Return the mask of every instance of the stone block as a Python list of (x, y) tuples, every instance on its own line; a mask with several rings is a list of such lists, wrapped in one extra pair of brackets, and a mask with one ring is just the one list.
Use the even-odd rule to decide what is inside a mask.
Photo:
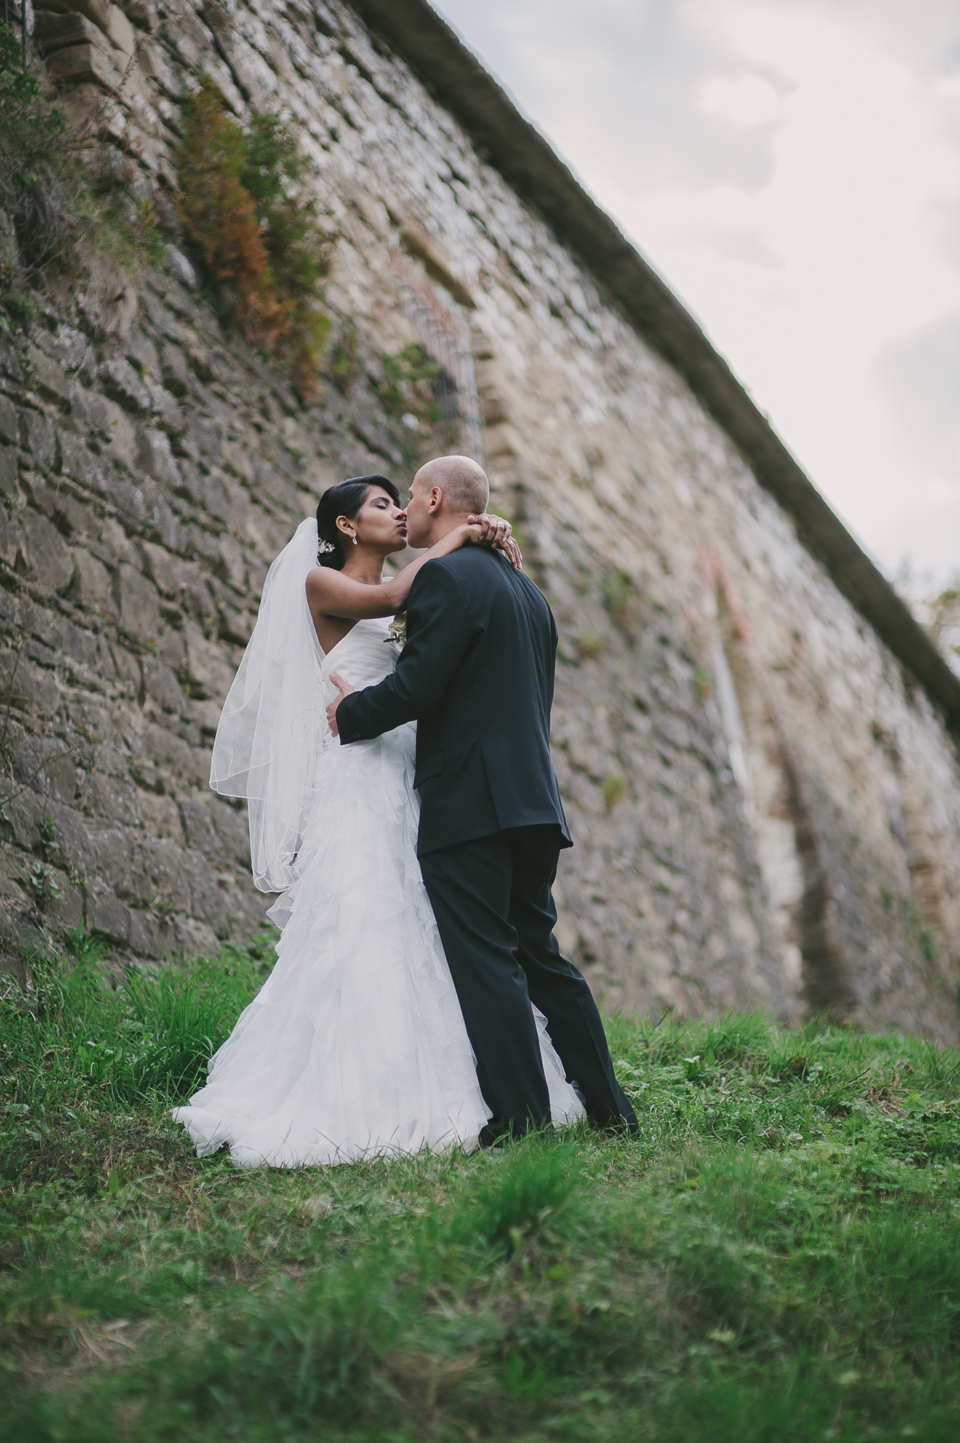
[(141, 789), (138, 796), (138, 804), (141, 820), (145, 828), (155, 837), (171, 839), (180, 845), (184, 844), (184, 836), (179, 807), (172, 797)]
[(161, 376), (165, 387), (176, 396), (186, 395), (189, 389), (189, 369), (186, 355), (181, 347), (167, 340), (162, 346), (161, 359)]
[(30, 502), (56, 524), (61, 532), (84, 532), (89, 528), (90, 511), (60, 486), (51, 486), (35, 472), (23, 472), (21, 482)]
[(210, 755), (208, 751), (192, 747), (165, 727), (151, 724), (144, 728), (142, 744), (145, 759), (154, 763), (163, 775), (205, 788), (209, 785), (210, 765)]
[(16, 453), (10, 449), (0, 446), (0, 494), (11, 496), (17, 492), (17, 482), (18, 470)]
[(98, 537), (102, 549), (119, 562), (126, 562), (138, 568), (139, 557), (137, 550), (128, 537), (122, 525), (114, 517), (107, 517), (102, 519), (99, 529)]
[(172, 275), (190, 290), (197, 290), (197, 278), (195, 269), (189, 260), (177, 247), (170, 245), (167, 249), (166, 265)]
[(230, 498), (219, 477), (215, 475), (204, 475), (201, 483), (200, 500), (202, 509), (206, 516), (227, 525), (231, 518)]
[(193, 414), (190, 419), (188, 434), (191, 441), (205, 464), (211, 466), (217, 462), (223, 447), (224, 435), (222, 426), (213, 418), (200, 414)]
[(251, 614), (221, 602), (219, 608), (220, 620), (218, 634), (222, 640), (235, 644), (245, 646), (252, 635), (255, 619)]
[(0, 439), (15, 445), (19, 442), (19, 431), (17, 413), (12, 403), (5, 396), (0, 396)]
[(34, 38), (43, 52), (48, 55), (63, 47), (86, 44), (97, 45), (102, 44), (102, 35), (86, 16), (76, 12), (63, 14), (46, 11), (36, 11), (34, 26)]
[(145, 646), (156, 644), (161, 629), (157, 591), (153, 584), (131, 565), (121, 562), (114, 577), (114, 595), (119, 611), (119, 628), (125, 635)]
[(14, 564), (18, 548), (19, 535), (15, 527), (10, 522), (4, 509), (0, 505), (0, 556), (10, 567)]
[(21, 267), (15, 229), (8, 213), (4, 210), (0, 210), (0, 270), (10, 276), (20, 273)]
[(181, 583), (181, 575), (185, 565), (163, 547), (149, 542), (142, 542), (141, 547), (145, 572), (165, 596), (172, 597), (177, 596)]
[(81, 331), (61, 322), (55, 333), (36, 329), (31, 336), (38, 347), (59, 364), (72, 379), (86, 379), (89, 367), (93, 363), (93, 370), (89, 375), (95, 374), (95, 358), (94, 349), (86, 335)]
[(103, 392), (131, 414), (141, 414), (149, 411), (151, 404), (149, 391), (132, 365), (124, 356), (115, 356), (101, 363), (99, 370), (100, 382)]
[(186, 672), (192, 695), (201, 700), (211, 699), (221, 705), (233, 680), (234, 668), (227, 662), (219, 648), (207, 640), (193, 623), (186, 622), (183, 631), (186, 648)]
[(180, 468), (172, 453), (169, 438), (164, 432), (154, 428), (150, 428), (140, 432), (137, 447), (137, 463), (145, 473), (162, 484), (178, 489), (182, 486), (183, 481)]
[(131, 780), (96, 772), (86, 778), (81, 788), (81, 800), (84, 811), (90, 815), (125, 826), (137, 826), (140, 820), (135, 787)]
[(8, 819), (7, 825), (12, 829), (14, 841), (24, 850), (30, 852), (39, 845), (41, 837), (39, 825), (43, 812), (42, 803), (34, 791), (28, 787), (15, 787), (13, 783), (5, 778), (4, 789), (11, 794), (4, 801), (2, 808)]
[(91, 21), (105, 37), (109, 20), (110, 0), (58, 0), (58, 4), (64, 9), (77, 11)]
[(72, 874), (85, 879), (93, 875), (96, 856), (95, 847), (76, 809), (53, 798), (48, 798), (45, 804), (45, 811), (54, 823), (58, 848), (58, 861)]
[(53, 654), (58, 655), (65, 661), (75, 660), (85, 666), (96, 666), (98, 658), (97, 638), (85, 630), (75, 626), (57, 610), (48, 609), (44, 607), (32, 607), (28, 613), (27, 620), (28, 629), (31, 636), (39, 639)]
[(168, 629), (163, 634), (159, 649), (159, 655), (168, 667), (178, 676), (185, 673), (186, 652), (185, 643), (181, 633), (173, 629)]
[(122, 83), (122, 74), (113, 61), (112, 53), (99, 44), (82, 44), (55, 51), (47, 60), (48, 68), (55, 77), (77, 83), (91, 83), (110, 91), (117, 90)]
[[(190, 460), (181, 459), (179, 463), (180, 482), (177, 488), (177, 494), (190, 501), (198, 508), (203, 508), (203, 489), (204, 479), (199, 467)], [(190, 528), (191, 534), (197, 528)]]
[(48, 760), (44, 766), (42, 774), (46, 781), (48, 793), (64, 804), (73, 803), (77, 789), (77, 771), (72, 757), (69, 752), (64, 751)]
[(159, 22), (156, 7), (154, 0), (126, 0), (125, 9), (127, 16), (135, 26), (149, 34), (156, 34), (159, 28)]
[(247, 584), (247, 571), (244, 550), (234, 536), (226, 534), (219, 538), (217, 547), (218, 561), (215, 569), (218, 576), (237, 591), (243, 593)]
[(250, 864), (249, 825), (246, 812), (237, 810), (225, 801), (215, 798), (213, 804), (212, 813), (213, 821), (220, 838), (223, 855), (244, 868), (248, 868)]
[(84, 443), (80, 436), (62, 433), (59, 438), (59, 471), (62, 476), (75, 480), (83, 485), (96, 487), (96, 481), (98, 470), (98, 459)]
[(130, 909), (130, 931), (128, 944), (132, 953), (140, 957), (157, 958), (175, 950), (175, 937), (169, 923), (160, 920), (149, 912), (138, 909)]
[(152, 411), (162, 429), (170, 435), (181, 436), (187, 428), (187, 418), (171, 392), (161, 385), (157, 384), (150, 387)]
[(172, 670), (156, 657), (144, 656), (141, 661), (144, 694), (164, 711), (176, 715), (181, 715), (185, 709), (186, 699), (178, 681)]
[(58, 922), (65, 931), (72, 931), (83, 918), (83, 894), (62, 870), (54, 869), (56, 884), (60, 895), (46, 904), (44, 910), (47, 916)]
[(100, 394), (79, 384), (73, 384), (70, 394), (71, 418), (80, 431), (90, 430), (103, 435), (109, 435), (111, 415), (108, 405)]
[(70, 594), (79, 605), (112, 617), (117, 616), (117, 606), (114, 596), (110, 572), (99, 560), (84, 549), (78, 548), (73, 551), (74, 563), (74, 573)]
[(141, 331), (136, 330), (132, 333), (125, 349), (126, 356), (147, 376), (155, 380), (159, 378), (161, 373), (160, 359), (153, 341)]
[(135, 51), (135, 37), (133, 28), (130, 21), (117, 4), (110, 4), (108, 11), (106, 33), (113, 46), (122, 56), (124, 65), (131, 59)]
[(11, 705), (24, 711), (43, 716), (53, 716), (57, 711), (60, 699), (60, 693), (56, 682), (48, 672), (36, 667), (24, 657), (11, 650), (0, 651), (0, 698)]
[(220, 941), (212, 927), (194, 918), (177, 916), (171, 919), (178, 952), (185, 956), (196, 956), (217, 957), (220, 952)]
[(139, 657), (123, 645), (118, 644), (111, 647), (111, 656), (115, 675), (121, 683), (126, 683), (126, 694), (131, 697), (139, 697), (141, 684), (141, 677)]
[(162, 495), (155, 495), (153, 502), (153, 518), (155, 533), (161, 545), (169, 551), (179, 551), (180, 524), (174, 512)]
[(227, 899), (212, 873), (205, 857), (195, 852), (185, 852), (184, 857), (184, 869), (189, 880), (189, 910), (193, 917), (202, 919), (214, 928), (219, 930), (228, 911)]
[(66, 590), (70, 584), (74, 573), (74, 560), (72, 552), (51, 522), (34, 510), (27, 507), (20, 516), (21, 535), (19, 548), (27, 574), (33, 577), (49, 590), (60, 593)]
[(87, 926), (89, 930), (97, 933), (109, 940), (124, 946), (129, 943), (131, 930), (131, 910), (110, 893), (106, 893), (87, 903)]
[(142, 299), (154, 329), (163, 336), (178, 344), (183, 338), (183, 328), (178, 320), (166, 306), (153, 288), (149, 285), (142, 295)]
[[(91, 847), (92, 867), (89, 879), (92, 889), (97, 892), (108, 891), (129, 895), (129, 882), (135, 870), (144, 873), (135, 844), (140, 835), (119, 828), (99, 831), (90, 828), (89, 835)], [(141, 881), (145, 886), (147, 879), (144, 874)], [(136, 891), (144, 890), (142, 884)]]
[(28, 362), (30, 369), (30, 377), (33, 388), (42, 398), (49, 401), (66, 410), (69, 405), (69, 384), (61, 366), (32, 343), (28, 348)]
[(104, 399), (104, 405), (108, 408), (109, 424), (108, 434), (109, 438), (108, 456), (132, 471), (136, 466), (137, 430), (130, 418), (115, 401)]
[(24, 381), (24, 371), (16, 345), (8, 336), (0, 335), (0, 373), (19, 383)]
[(166, 838), (158, 838), (141, 834), (138, 843), (138, 861), (146, 876), (154, 894), (179, 907), (187, 906), (188, 898), (184, 848), (181, 842)]
[(222, 710), (222, 699), (199, 700), (191, 699), (188, 703), (188, 713), (190, 718), (199, 728), (205, 739), (210, 742), (216, 734)]
[(19, 411), (19, 433), (21, 446), (29, 452), (38, 465), (46, 467), (53, 464), (57, 449), (56, 431), (51, 419), (46, 413), (28, 409)]
[(180, 801), (180, 810), (187, 846), (206, 855), (220, 853), (222, 848), (221, 838), (214, 825), (212, 813), (212, 799), (202, 795), (191, 794)]

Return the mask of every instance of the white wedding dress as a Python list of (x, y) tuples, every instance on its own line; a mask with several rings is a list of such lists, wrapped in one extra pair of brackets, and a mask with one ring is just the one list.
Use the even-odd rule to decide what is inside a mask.
[[(374, 740), (341, 746), (318, 719), (336, 690), (326, 675), (333, 668), (357, 689), (376, 683), (394, 668), (398, 652), (385, 621), (360, 621), (325, 658), (310, 624), (313, 659), (296, 684), (317, 689), (307, 725), (300, 720), (292, 748), (314, 743), (316, 756), (291, 755), (304, 794), (299, 800), (295, 843), (288, 837), (279, 879), (289, 883), (268, 914), (281, 926), (277, 963), (266, 983), (209, 1065), (209, 1082), (171, 1116), (185, 1125), (201, 1156), (228, 1144), (232, 1161), (244, 1167), (337, 1164), (374, 1156), (474, 1146), (489, 1114), (478, 1086), (472, 1052), (415, 853), (420, 801), (413, 786), (416, 725), (411, 723)], [(255, 879), (276, 889), (278, 866), (263, 866), (264, 832), (276, 852), (276, 797), (252, 781), (258, 769), (247, 761), (239, 794), (251, 797), (251, 837)], [(554, 1124), (572, 1120), (584, 1113), (537, 1014)], [(289, 726), (291, 704), (280, 685), (271, 691), (266, 671), (258, 678), (260, 721), (267, 709), (274, 731)], [(242, 711), (248, 732), (252, 692), (247, 675), (245, 697), (224, 709), (224, 737)], [(277, 634), (276, 647), (290, 649), (290, 637)], [(256, 632), (248, 650), (254, 663)]]

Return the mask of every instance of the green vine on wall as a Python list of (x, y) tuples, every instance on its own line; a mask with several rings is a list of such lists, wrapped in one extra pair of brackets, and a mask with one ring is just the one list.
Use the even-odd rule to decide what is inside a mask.
[(271, 360), (287, 367), (301, 395), (311, 395), (318, 387), (321, 357), (330, 324), (324, 308), (322, 283), (329, 270), (329, 240), (321, 230), (315, 200), (304, 195), (300, 183), (306, 166), (286, 123), (275, 115), (253, 112), (244, 127), (228, 113), (222, 93), (211, 79), (204, 77), (197, 92), (183, 102), (183, 140), (178, 153), (181, 189), (175, 201), (190, 245), (217, 292), (224, 321), (267, 354)]

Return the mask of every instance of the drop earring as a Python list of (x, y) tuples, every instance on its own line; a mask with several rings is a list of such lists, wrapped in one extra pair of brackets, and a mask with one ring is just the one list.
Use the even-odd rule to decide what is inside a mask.
[(352, 541), (355, 546), (359, 543), (358, 542), (356, 535), (352, 536)]

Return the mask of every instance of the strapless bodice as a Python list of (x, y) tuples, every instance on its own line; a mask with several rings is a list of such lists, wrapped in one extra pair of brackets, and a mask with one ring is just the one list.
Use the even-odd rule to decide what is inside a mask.
[[(331, 672), (335, 672), (357, 690), (376, 684), (395, 669), (400, 646), (389, 637), (391, 620), (378, 618), (358, 621), (349, 633), (323, 657), (322, 668), (323, 679), (326, 683)], [(327, 689), (333, 694), (336, 688), (329, 682)]]

